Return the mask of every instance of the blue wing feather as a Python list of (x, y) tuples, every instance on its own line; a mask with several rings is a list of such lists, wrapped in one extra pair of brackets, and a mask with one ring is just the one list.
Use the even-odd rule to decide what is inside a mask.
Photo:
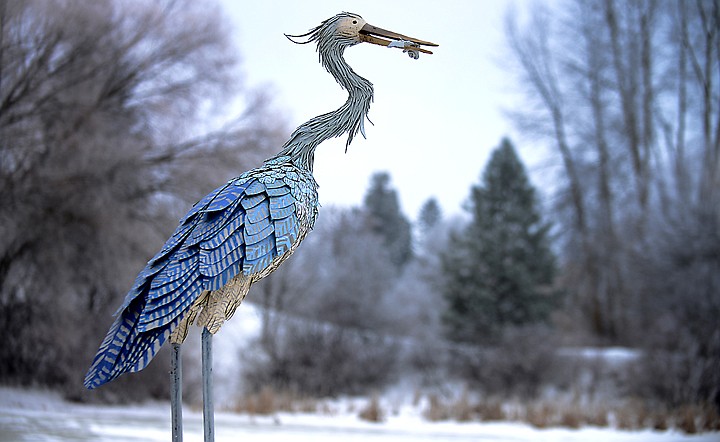
[(187, 284), (196, 273), (189, 268), (186, 272), (178, 277), (178, 279), (159, 281), (161, 283), (156, 286), (155, 285), (159, 280), (154, 280), (148, 293), (146, 297), (150, 300), (153, 300), (169, 293), (174, 292)]
[(268, 204), (259, 204), (247, 211), (245, 218), (246, 224), (263, 222), (265, 220), (269, 217), (269, 209)]
[(271, 181), (264, 183), (264, 184), (267, 189), (276, 188), (282, 188), (284, 187), (289, 189), (289, 186), (282, 180), (278, 179), (276, 180)]
[(239, 208), (238, 201), (235, 201), (234, 203), (227, 206), (223, 212), (214, 212), (204, 213), (200, 224), (202, 228), (196, 228), (186, 241), (186, 245), (192, 244), (196, 244), (201, 241), (204, 241), (215, 236), (219, 232), (225, 228), (231, 221), (242, 214), (242, 208)]
[(237, 263), (238, 261), (242, 259), (245, 254), (242, 247), (238, 247), (229, 253), (219, 262), (208, 265), (202, 265), (200, 269), (203, 275), (208, 279), (210, 279), (218, 275), (226, 270), (230, 266)]
[[(259, 242), (269, 237), (274, 231), (274, 226), (269, 220), (265, 220), (264, 222), (256, 224), (262, 227), (256, 231), (256, 233), (252, 234), (246, 231), (244, 238), (245, 238), (245, 242), (246, 248)], [(252, 224), (249, 225), (252, 226)]]
[[(266, 229), (271, 225), (271, 221), (269, 217), (263, 216), (266, 212), (266, 208), (259, 208), (258, 207), (251, 209), (251, 213), (247, 214), (248, 223), (245, 226), (244, 232), (246, 242), (248, 236), (255, 235)], [(254, 211), (257, 210), (258, 212)]]
[(258, 194), (256, 195), (248, 196), (241, 201), (241, 204), (245, 210), (251, 209), (267, 199), (267, 196), (264, 194)]
[(263, 239), (253, 244), (246, 244), (246, 256), (247, 260), (251, 261), (255, 261), (271, 253), (275, 248), (275, 240), (274, 236), (268, 236)]
[(289, 186), (285, 186), (281, 187), (276, 187), (278, 188), (269, 187), (266, 189), (266, 193), (271, 197), (280, 196), (290, 193), (290, 189), (291, 190)]
[(254, 260), (246, 259), (243, 264), (243, 270), (244, 274), (249, 275), (261, 272), (261, 271), (269, 266), (272, 262), (273, 258), (271, 255), (267, 254), (260, 257)]
[(221, 288), (234, 277), (239, 273), (239, 269), (241, 261), (239, 260), (231, 264), (223, 271), (216, 276), (208, 280), (207, 280), (205, 288), (208, 290), (217, 290)]
[(213, 237), (205, 240), (200, 243), (200, 247), (205, 250), (213, 249), (218, 247), (221, 245), (227, 240), (231, 238), (241, 230), (241, 226), (244, 224), (245, 212), (238, 210), (237, 215), (221, 230)]
[(213, 212), (227, 209), (229, 206), (236, 203), (243, 198), (245, 191), (251, 182), (247, 182), (240, 184), (236, 181), (232, 181), (222, 187), (221, 191), (208, 203), (206, 207), (201, 210), (204, 212)]
[(192, 305), (205, 288), (201, 278), (197, 278), (189, 285), (184, 287), (180, 293), (183, 296), (172, 296), (168, 295), (164, 297), (155, 299), (154, 302), (148, 304), (145, 309), (138, 326), (141, 332), (165, 326), (175, 319), (182, 316), (181, 314)]
[[(186, 278), (188, 274), (192, 271), (192, 268), (195, 263), (195, 259), (184, 259), (186, 260), (176, 261), (171, 263), (164, 268), (162, 272), (158, 273), (150, 285), (151, 288), (153, 288), (168, 284), (179, 279)], [(192, 257), (196, 259), (196, 256)]]
[(242, 232), (237, 232), (236, 234), (219, 246), (217, 248), (208, 250), (203, 249), (200, 257), (201, 261), (200, 266), (201, 273), (205, 274), (203, 269), (206, 267), (215, 265), (223, 261), (231, 253), (236, 250), (241, 248), (244, 244), (242, 237)]
[(163, 294), (155, 297), (147, 302), (142, 312), (140, 320), (141, 323), (146, 323), (155, 319), (168, 313), (168, 311), (161, 312), (161, 310), (168, 310), (167, 307), (173, 305), (180, 305), (173, 303), (195, 297), (200, 294), (204, 286), (203, 277), (196, 273), (192, 278), (188, 279), (187, 283), (181, 287), (175, 292)]
[(274, 227), (275, 233), (277, 237), (291, 237), (293, 243), (297, 237), (298, 233), (298, 223), (294, 212), (292, 215), (274, 222)]
[(289, 217), (290, 215), (295, 213), (295, 205), (293, 204), (289, 205), (285, 207), (279, 207), (275, 206), (275, 208), (271, 203), (270, 210), (271, 219), (276, 220), (285, 219)]
[(270, 199), (270, 205), (271, 209), (280, 209), (285, 208), (295, 203), (295, 198), (290, 194), (284, 194), (286, 195), (277, 196)]
[(266, 191), (266, 186), (262, 183), (260, 181), (254, 180), (250, 182), (249, 182), (246, 190), (246, 194), (250, 196), (259, 194)]
[(179, 321), (179, 317), (168, 326), (154, 329), (148, 332), (142, 332), (136, 324), (143, 306), (142, 298), (136, 298), (121, 315), (116, 318), (92, 363), (90, 368), (85, 378), (84, 384), (88, 389), (93, 389), (116, 378), (121, 374), (130, 371), (138, 371), (145, 367), (169, 336), (172, 330)]
[(217, 290), (242, 271), (247, 275), (260, 272), (271, 264), (274, 258), (288, 251), (300, 235), (292, 188), (281, 179), (249, 179), (244, 176), (216, 189), (193, 206), (161, 249), (139, 274), (127, 295), (85, 378), (85, 386), (91, 389), (110, 381), (125, 372), (139, 371), (147, 365), (175, 328), (193, 303), (204, 290)]

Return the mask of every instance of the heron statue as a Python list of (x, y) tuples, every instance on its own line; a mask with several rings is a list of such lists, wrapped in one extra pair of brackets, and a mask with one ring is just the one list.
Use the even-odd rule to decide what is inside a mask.
[(124, 373), (142, 371), (166, 341), (172, 343), (171, 368), (171, 403), (174, 441), (182, 441), (181, 369), (180, 348), (192, 323), (202, 327), (203, 419), (206, 442), (214, 440), (212, 393), (212, 337), (233, 314), (254, 283), (270, 274), (294, 252), (313, 227), (318, 213), (318, 186), (312, 174), (315, 148), (324, 141), (348, 133), (346, 149), (359, 131), (365, 137), (364, 124), (373, 96), (372, 83), (354, 72), (343, 58), (345, 49), (362, 42), (400, 48), (416, 59), (420, 53), (433, 53), (422, 47), (436, 44), (371, 26), (360, 15), (342, 12), (302, 35), (286, 35), (292, 42), (304, 44), (315, 41), (321, 64), (349, 94), (347, 101), (337, 110), (318, 116), (299, 126), (278, 153), (259, 167), (246, 172), (213, 191), (194, 205), (162, 248), (139, 274), (124, 300), (85, 377), (84, 385), (89, 389), (99, 387)]

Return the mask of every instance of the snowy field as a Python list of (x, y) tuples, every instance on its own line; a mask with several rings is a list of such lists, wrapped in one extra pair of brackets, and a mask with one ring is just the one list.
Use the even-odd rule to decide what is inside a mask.
[[(335, 412), (328, 414), (279, 413), (270, 417), (215, 413), (216, 441), (350, 442), (357, 441), (382, 442), (413, 442), (417, 441), (482, 442), (594, 442), (607, 441), (630, 442), (659, 441), (720, 442), (720, 432), (690, 436), (674, 431), (619, 431), (608, 428), (589, 427), (577, 430), (559, 428), (539, 429), (520, 423), (477, 423), (429, 422), (422, 417), (423, 406), (413, 406), (400, 398), (413, 396), (406, 392), (391, 400), (390, 408), (398, 410), (382, 423), (369, 423), (358, 418), (359, 405), (348, 400), (334, 405)], [(57, 393), (0, 387), (0, 442), (30, 441), (35, 442), (89, 441), (106, 442), (170, 441), (170, 417), (169, 404), (148, 404), (129, 407), (80, 405), (66, 402)], [(227, 324), (214, 340), (214, 362), (216, 406), (227, 409), (232, 406), (234, 397), (239, 388), (238, 356), (242, 343), (248, 342), (260, 331), (260, 311), (250, 303), (238, 311), (239, 318)], [(202, 442), (202, 416), (187, 406), (184, 410), (184, 442)], [(612, 360), (636, 357), (626, 351), (620, 351)], [(191, 344), (184, 351), (190, 358), (200, 347)]]
[[(217, 442), (230, 441), (286, 441), (291, 442), (368, 441), (372, 442), (449, 441), (454, 442), (479, 441), (528, 442), (534, 441), (557, 442), (589, 442), (610, 441), (629, 442), (652, 441), (686, 441), (701, 442), (720, 441), (720, 434), (712, 433), (690, 436), (671, 431), (659, 432), (649, 430), (629, 432), (605, 428), (561, 429), (537, 429), (519, 423), (461, 423), (447, 422), (433, 423), (425, 421), (416, 410), (408, 408), (389, 418), (383, 423), (368, 423), (357, 418), (357, 413), (339, 413), (332, 415), (278, 413), (271, 417), (257, 417), (219, 412), (215, 417)], [(0, 442), (31, 441), (36, 442), (81, 441), (115, 442), (122, 441), (170, 441), (169, 407), (164, 404), (151, 404), (132, 407), (87, 406), (67, 403), (53, 393), (0, 388)], [(202, 441), (202, 421), (199, 413), (184, 409), (185, 427), (184, 440), (188, 442)]]

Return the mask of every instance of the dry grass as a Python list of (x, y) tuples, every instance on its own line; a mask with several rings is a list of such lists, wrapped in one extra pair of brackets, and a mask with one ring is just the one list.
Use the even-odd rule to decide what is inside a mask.
[(609, 426), (609, 413), (607, 408), (603, 406), (595, 406), (586, 411), (586, 424), (597, 427), (605, 427)]
[(504, 409), (501, 401), (492, 399), (488, 400), (480, 401), (473, 408), (481, 421), (498, 421), (507, 420), (508, 416)]
[(269, 387), (264, 387), (260, 392), (248, 395), (240, 399), (234, 411), (254, 415), (269, 415), (280, 411), (295, 412), (313, 413), (318, 411), (318, 401), (311, 398), (305, 398), (286, 392), (278, 392)]
[(546, 428), (555, 425), (556, 417), (556, 407), (550, 403), (538, 403), (529, 405), (526, 411), (526, 421), (531, 425), (537, 428)]
[(559, 425), (568, 428), (577, 429), (586, 424), (588, 420), (588, 416), (578, 409), (574, 407), (566, 408), (561, 412), (559, 419)]
[(374, 394), (366, 406), (360, 411), (359, 416), (363, 420), (371, 422), (383, 422), (385, 419), (385, 412), (381, 406), (378, 396)]
[(669, 429), (668, 418), (666, 411), (656, 411), (650, 415), (649, 420), (650, 418), (649, 426), (655, 430), (664, 431)]
[(429, 404), (427, 409), (423, 411), (423, 416), (429, 421), (435, 422), (438, 421), (446, 420), (450, 418), (450, 413), (447, 405), (435, 394), (431, 394), (428, 399)]
[(703, 429), (709, 431), (720, 431), (720, 416), (717, 409), (713, 407), (707, 406), (703, 415)]
[[(422, 414), (425, 419), (432, 422), (450, 420), (461, 422), (476, 421), (518, 421), (527, 423), (537, 428), (563, 427), (576, 429), (585, 426), (605, 427), (610, 426), (620, 429), (633, 431), (648, 428), (663, 431), (674, 428), (687, 434), (693, 434), (706, 431), (720, 431), (720, 416), (714, 406), (683, 406), (673, 410), (661, 408), (649, 408), (643, 401), (630, 399), (612, 404), (583, 403), (576, 398), (564, 401), (538, 400), (529, 402), (504, 400), (498, 397), (475, 397), (467, 391), (454, 398), (441, 398), (437, 393), (426, 396), (427, 404)], [(263, 388), (260, 392), (242, 397), (234, 411), (256, 415), (270, 415), (277, 412), (292, 412), (334, 414), (333, 408), (325, 401), (304, 397), (284, 392), (278, 392), (270, 388)], [(382, 406), (379, 396), (375, 394), (362, 407), (350, 400), (346, 412), (359, 415), (361, 419), (371, 422), (384, 422), (388, 413)], [(412, 398), (412, 406), (421, 406), (424, 396), (416, 390)]]
[(616, 427), (625, 430), (638, 430), (644, 427), (650, 420), (649, 418), (651, 414), (642, 402), (632, 399), (613, 408), (611, 413), (614, 417)]
[(461, 395), (456, 402), (452, 404), (450, 412), (454, 419), (460, 422), (467, 422), (473, 420), (475, 414), (475, 410), (470, 404), (469, 396), (467, 391), (463, 391), (462, 395)]
[(491, 398), (471, 399), (471, 395), (465, 392), (455, 399), (442, 399), (435, 394), (428, 396), (428, 404), (422, 415), (429, 421), (455, 420), (460, 422), (469, 421), (519, 421), (527, 423), (537, 428), (563, 427), (576, 429), (585, 426), (605, 427), (612, 426), (619, 429), (632, 431), (648, 428), (663, 431), (674, 428), (689, 434), (705, 431), (720, 431), (720, 416), (714, 407), (685, 406), (670, 412), (662, 408), (650, 409), (642, 401), (630, 400), (613, 404), (584, 404), (577, 400), (562, 401), (539, 400), (530, 402), (504, 401), (499, 398)]
[(676, 419), (676, 426), (680, 429), (687, 434), (694, 434), (698, 432), (698, 427), (697, 423), (698, 419), (698, 413), (696, 407), (686, 406), (677, 410)]

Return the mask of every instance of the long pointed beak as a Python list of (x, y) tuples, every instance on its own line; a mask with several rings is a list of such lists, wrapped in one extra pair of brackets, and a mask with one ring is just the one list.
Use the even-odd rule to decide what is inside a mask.
[(366, 23), (360, 30), (360, 40), (366, 42), (383, 46), (396, 47), (422, 52), (428, 54), (434, 53), (420, 46), (432, 46), (437, 47), (438, 45), (434, 43), (407, 36), (383, 29)]

